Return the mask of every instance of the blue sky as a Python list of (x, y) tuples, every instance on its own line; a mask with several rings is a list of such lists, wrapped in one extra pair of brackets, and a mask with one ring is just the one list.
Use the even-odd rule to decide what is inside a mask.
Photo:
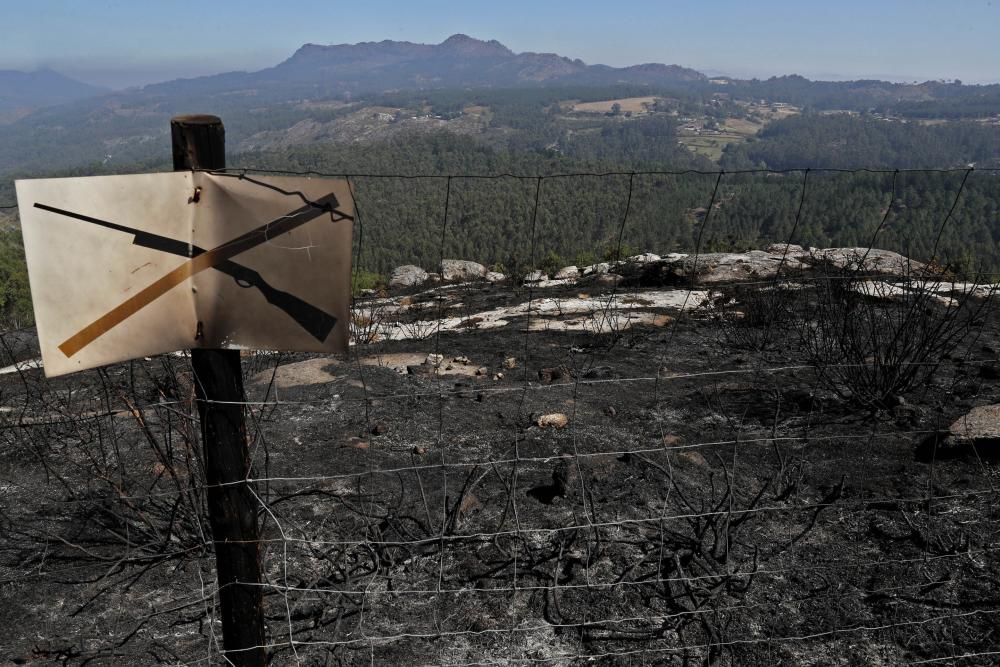
[(748, 76), (798, 73), (814, 78), (962, 79), (967, 82), (1000, 82), (1000, 0), (848, 0), (826, 1), (728, 0), (675, 1), (621, 0), (558, 2), (530, 0), (416, 0), (389, 2), (382, 0), (228, 1), (153, 0), (0, 0), (0, 69), (32, 69), (46, 65), (83, 79), (116, 87), (236, 69), (259, 69), (281, 61), (303, 43), (348, 43), (389, 39), (436, 43), (457, 32), (500, 41), (516, 51), (551, 51), (586, 61), (619, 66), (644, 62), (676, 63), (709, 72)]

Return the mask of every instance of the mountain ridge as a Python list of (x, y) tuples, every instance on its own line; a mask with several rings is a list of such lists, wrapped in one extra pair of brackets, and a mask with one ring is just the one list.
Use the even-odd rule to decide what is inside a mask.
[(17, 112), (23, 112), (47, 106), (56, 105), (102, 94), (108, 90), (72, 78), (48, 68), (42, 68), (34, 71), (0, 70), (0, 115)]
[(602, 85), (613, 83), (661, 85), (674, 83), (708, 81), (704, 74), (686, 67), (656, 63), (618, 68), (599, 64), (593, 65), (553, 53), (526, 52), (516, 53), (496, 40), (480, 40), (458, 32), (437, 45), (393, 40), (325, 45), (313, 43), (303, 44), (288, 58), (272, 67), (252, 72), (227, 72), (201, 77), (163, 82), (144, 86), (145, 91), (182, 92), (217, 87), (233, 90), (266, 87), (292, 88), (306, 86), (329, 95), (351, 94), (358, 95), (401, 90), (415, 90), (454, 87), (511, 87), (541, 85)]

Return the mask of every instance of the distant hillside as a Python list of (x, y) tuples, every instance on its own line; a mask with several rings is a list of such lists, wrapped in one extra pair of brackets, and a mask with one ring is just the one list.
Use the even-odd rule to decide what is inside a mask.
[[(899, 84), (880, 81), (822, 82), (791, 75), (759, 80), (712, 78), (682, 66), (650, 63), (624, 67), (593, 65), (551, 53), (516, 53), (496, 40), (483, 41), (459, 33), (438, 44), (388, 41), (330, 45), (305, 44), (275, 67), (165, 82), (107, 94), (47, 70), (31, 74), (0, 72), (0, 175), (34, 174), (81, 168), (90, 173), (158, 165), (169, 155), (169, 119), (173, 114), (214, 113), (225, 119), (231, 152), (299, 151), (304, 147), (375, 143), (440, 132), (469, 137), (496, 150), (564, 158), (609, 160), (620, 166), (687, 164), (693, 156), (742, 164), (893, 164), (994, 164), (994, 136), (1000, 126), (1000, 85), (968, 86), (957, 81)], [(909, 119), (936, 123), (975, 120), (983, 127), (925, 131), (916, 124), (864, 130), (847, 150), (830, 138), (811, 144), (813, 122), (824, 133), (821, 112), (849, 112), (900, 123)], [(759, 133), (774, 120), (802, 112), (808, 118), (784, 127), (799, 130), (793, 136)]]
[(26, 112), (38, 108), (60, 104), (105, 93), (105, 90), (70, 78), (49, 69), (44, 69), (33, 72), (24, 72), (12, 70), (0, 70), (0, 117)]
[(332, 96), (361, 95), (397, 90), (419, 90), (449, 88), (513, 87), (543, 85), (584, 85), (639, 84), (659, 86), (668, 84), (708, 81), (700, 72), (676, 65), (645, 64), (621, 68), (588, 64), (551, 53), (515, 53), (496, 40), (484, 41), (457, 33), (436, 46), (400, 41), (365, 42), (356, 44), (323, 45), (306, 44), (278, 66), (251, 73), (237, 72), (147, 86), (145, 90), (151, 94), (183, 94), (202, 91), (223, 92), (243, 92), (257, 98), (272, 99), (274, 95)]
[(914, 122), (894, 122), (872, 116), (802, 114), (771, 123), (757, 134), (756, 140), (728, 147), (722, 158), (722, 165), (731, 170), (765, 166), (772, 169), (821, 168), (898, 168), (902, 169), (957, 168), (973, 165), (979, 168), (1000, 168), (1000, 126), (971, 121), (926, 125)]

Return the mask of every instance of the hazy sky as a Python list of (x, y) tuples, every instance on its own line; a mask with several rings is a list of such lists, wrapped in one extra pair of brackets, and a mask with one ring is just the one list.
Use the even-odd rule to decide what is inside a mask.
[(0, 0), (0, 69), (31, 69), (47, 66), (91, 82), (117, 87), (237, 69), (255, 70), (278, 63), (305, 42), (328, 44), (389, 39), (436, 43), (457, 32), (501, 41), (515, 51), (551, 51), (586, 61), (619, 66), (644, 62), (674, 63), (706, 71), (751, 76), (797, 73), (816, 78), (962, 79), (967, 82), (1000, 82), (1000, 0), (775, 0), (627, 1), (465, 0), (413, 0), (393, 2), (374, 0), (195, 1), (189, 0)]

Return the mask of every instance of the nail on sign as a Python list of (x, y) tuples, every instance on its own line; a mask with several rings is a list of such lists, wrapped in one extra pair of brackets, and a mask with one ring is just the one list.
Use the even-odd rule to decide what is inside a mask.
[(51, 377), (139, 357), (198, 347), (346, 352), (348, 342), (353, 200), (346, 180), (273, 177), (244, 178), (200, 172), (173, 172), (156, 174), (16, 181), (16, 187), (36, 322), (46, 375)]

